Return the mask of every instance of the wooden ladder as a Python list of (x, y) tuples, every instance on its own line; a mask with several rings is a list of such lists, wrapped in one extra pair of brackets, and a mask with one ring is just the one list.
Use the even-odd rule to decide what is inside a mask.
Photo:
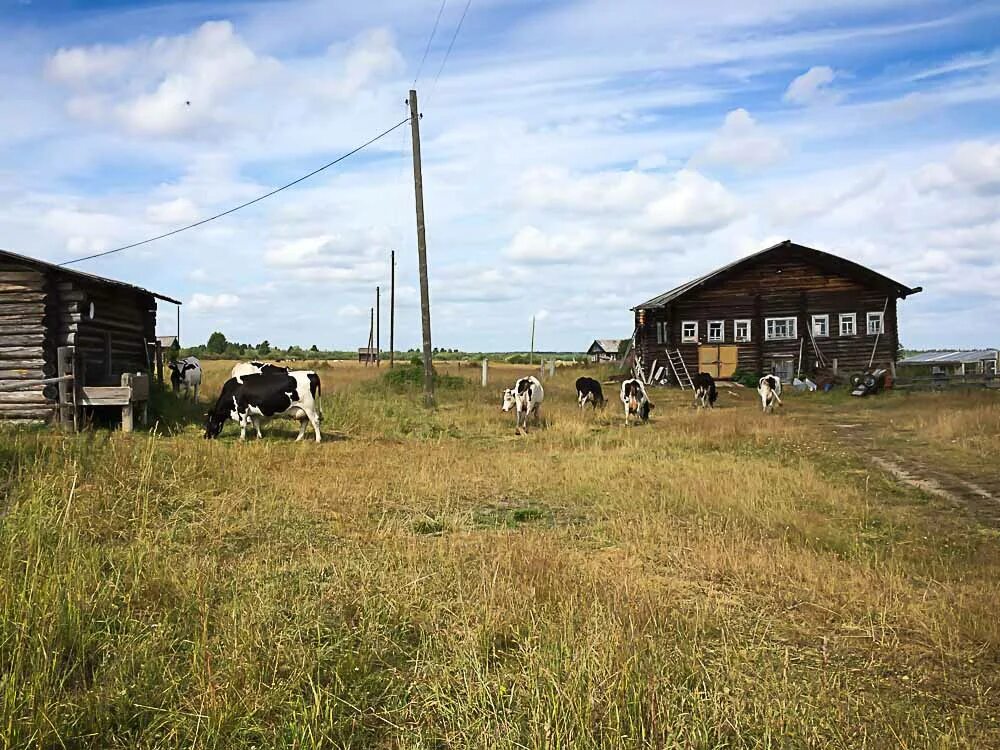
[(681, 354), (679, 350), (666, 350), (668, 362), (675, 378), (678, 384), (682, 389), (687, 388), (693, 389), (693, 383), (691, 377)]

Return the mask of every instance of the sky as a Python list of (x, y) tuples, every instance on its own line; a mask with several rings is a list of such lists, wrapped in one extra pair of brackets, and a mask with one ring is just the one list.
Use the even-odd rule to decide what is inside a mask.
[[(923, 292), (900, 303), (900, 342), (909, 348), (997, 346), (1000, 340), (1000, 4), (881, 0), (705, 0), (687, 4), (652, 0), (472, 0), (448, 59), (444, 59), (466, 2), (445, 0), (437, 32), (427, 47), (441, 0), (166, 2), (0, 0), (0, 248), (59, 262), (145, 239), (222, 211), (316, 169), (407, 117), (406, 94), (415, 81), (420, 103), (433, 345), (472, 351), (526, 350), (534, 315), (539, 350), (583, 351), (594, 338), (629, 337), (633, 327), (632, 306), (706, 271), (784, 239), (848, 257)], [(388, 317), (389, 250), (397, 250), (397, 348), (419, 347), (420, 323), (409, 125), (402, 126), (363, 151), (291, 189), (217, 221), (148, 245), (74, 266), (181, 298), (183, 343), (200, 343), (215, 329), (238, 341), (348, 349), (366, 344), (375, 285), (383, 286), (383, 346)], [(161, 303), (159, 333), (175, 333), (174, 306)]]

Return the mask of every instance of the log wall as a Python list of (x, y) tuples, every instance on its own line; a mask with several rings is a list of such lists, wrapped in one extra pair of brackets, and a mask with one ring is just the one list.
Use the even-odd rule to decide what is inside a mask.
[[(0, 380), (34, 380), (54, 375), (54, 352), (51, 361), (47, 357), (45, 318), (47, 305), (51, 294), (51, 286), (45, 271), (18, 264), (0, 261)], [(20, 390), (0, 393), (0, 419), (33, 420), (47, 420), (53, 417), (55, 402), (51, 390), (39, 385)]]

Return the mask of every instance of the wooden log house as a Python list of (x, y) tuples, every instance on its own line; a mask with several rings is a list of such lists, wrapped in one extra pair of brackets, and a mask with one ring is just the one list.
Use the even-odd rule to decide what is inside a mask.
[[(148, 376), (153, 370), (156, 351), (155, 331), (157, 299), (180, 305), (179, 301), (135, 286), (0, 250), (0, 382), (25, 381), (17, 390), (0, 390), (0, 419), (13, 420), (49, 421), (58, 415), (60, 389), (54, 384), (28, 383), (58, 375), (57, 352), (72, 346), (75, 386), (81, 405), (118, 405), (121, 390), (140, 373)], [(148, 378), (144, 384), (148, 394)]]
[(635, 318), (635, 349), (650, 381), (684, 382), (674, 375), (671, 359), (690, 373), (707, 372), (719, 379), (731, 378), (737, 371), (750, 374), (775, 373), (787, 381), (798, 374), (815, 376), (860, 372), (876, 366), (890, 367), (896, 362), (898, 349), (897, 301), (922, 290), (911, 288), (849, 260), (786, 240), (725, 266), (633, 307)]

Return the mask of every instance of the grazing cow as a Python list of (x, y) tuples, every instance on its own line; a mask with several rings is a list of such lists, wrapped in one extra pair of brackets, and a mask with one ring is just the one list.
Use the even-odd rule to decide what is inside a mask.
[(276, 373), (290, 373), (289, 368), (269, 363), (265, 363), (258, 361), (235, 364), (231, 371), (231, 378), (235, 378), (241, 382), (241, 378), (246, 375), (253, 374), (258, 374), (263, 372)]
[(171, 371), (170, 380), (175, 393), (181, 392), (185, 396), (190, 392), (193, 396), (193, 400), (197, 402), (199, 389), (202, 379), (202, 369), (198, 359), (192, 356), (178, 361), (172, 360), (167, 364)]
[(717, 399), (718, 392), (714, 379), (709, 373), (699, 372), (692, 379), (695, 395), (695, 405), (701, 408), (714, 408), (714, 404)]
[(644, 422), (648, 421), (650, 412), (655, 407), (648, 399), (643, 383), (639, 380), (634, 378), (622, 382), (620, 396), (625, 408), (625, 426), (629, 426), (629, 416), (634, 415)]
[(576, 388), (578, 395), (579, 406), (582, 410), (587, 403), (591, 403), (594, 409), (605, 406), (605, 400), (600, 382), (590, 377), (581, 377), (576, 380)]
[(207, 420), (205, 438), (218, 438), (228, 417), (240, 424), (240, 439), (245, 440), (247, 425), (251, 423), (260, 439), (260, 421), (284, 414), (300, 421), (300, 430), (296, 440), (302, 440), (308, 423), (314, 428), (316, 442), (321, 442), (320, 423), (322, 413), (319, 404), (321, 385), (318, 375), (310, 371), (297, 371), (289, 373), (267, 372), (243, 375), (241, 379), (231, 378), (224, 385), (221, 393)]
[(502, 411), (507, 412), (512, 408), (516, 408), (516, 432), (520, 434), (523, 426), (523, 432), (527, 435), (529, 417), (534, 417), (536, 424), (540, 424), (540, 407), (544, 399), (544, 390), (540, 381), (535, 376), (528, 376), (517, 380), (513, 389), (505, 389), (503, 397)]
[(780, 397), (781, 387), (781, 381), (778, 376), (773, 374), (762, 377), (759, 382), (758, 392), (761, 398), (763, 412), (773, 411), (774, 403), (782, 404)]

